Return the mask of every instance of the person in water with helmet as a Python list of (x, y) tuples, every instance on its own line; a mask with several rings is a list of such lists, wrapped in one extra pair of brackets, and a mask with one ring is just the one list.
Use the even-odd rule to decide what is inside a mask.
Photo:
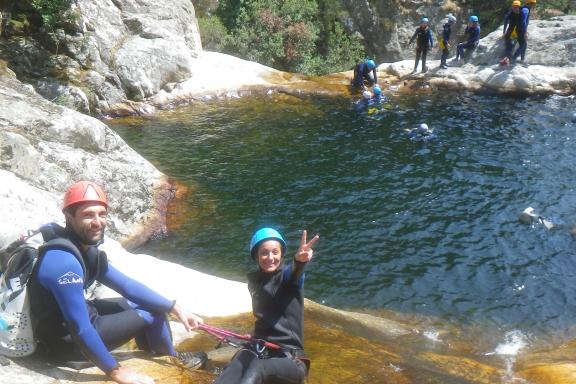
[[(40, 252), (28, 286), (34, 334), (38, 341), (38, 353), (57, 363), (78, 368), (95, 365), (107, 374), (111, 381), (122, 384), (154, 384), (154, 379), (119, 364), (109, 351), (135, 338), (138, 347), (158, 356), (171, 356), (173, 363), (195, 369), (203, 365), (207, 358), (205, 353), (176, 352), (173, 346), (167, 313), (179, 320), (188, 331), (203, 322), (201, 318), (184, 310), (173, 300), (167, 299), (141, 283), (125, 275), (108, 262), (106, 254), (97, 248), (103, 243), (109, 207), (106, 195), (99, 185), (90, 181), (80, 181), (70, 186), (64, 196), (62, 211), (67, 225), (63, 228), (54, 223), (50, 225), (56, 237), (64, 246), (51, 246), (53, 241), (47, 242)], [(122, 298), (86, 300), (83, 292), (95, 282), (99, 282), (119, 293)]]
[(356, 65), (354, 69), (354, 73), (353, 78), (351, 84), (354, 87), (365, 89), (366, 85), (371, 86), (377, 83), (377, 76), (376, 65), (373, 59), (368, 59), (363, 62)]
[(293, 259), (283, 262), (287, 249), (286, 242), (280, 233), (272, 228), (262, 228), (255, 232), (250, 242), (250, 255), (258, 267), (257, 271), (248, 274), (248, 288), (252, 298), (253, 313), (256, 318), (254, 328), (254, 337), (279, 345), (281, 350), (267, 348), (262, 351), (247, 346), (237, 352), (230, 363), (213, 384), (303, 384), (309, 368), (309, 362), (304, 351), (303, 336), (304, 296), (303, 291), (305, 266), (313, 257), (313, 247), (319, 238), (318, 234), (309, 241), (307, 239), (307, 231), (303, 230), (299, 247)]
[(480, 31), (479, 20), (477, 16), (473, 15), (469, 17), (469, 21), (468, 25), (465, 30), (465, 35), (468, 36), (466, 41), (458, 44), (457, 47), (457, 52), (455, 60), (459, 63), (463, 63), (465, 54), (465, 51), (473, 51), (478, 45), (480, 37)]
[(513, 50), (517, 41), (522, 46), (524, 39), (524, 34), (520, 32), (522, 31), (520, 24), (521, 14), (520, 10), (521, 4), (521, 0), (514, 0), (509, 11), (505, 15), (503, 30), (503, 36), (505, 44), (505, 56), (500, 62), (501, 65), (505, 65), (509, 64), (511, 59), (513, 56)]
[(422, 73), (425, 73), (427, 71), (426, 60), (427, 54), (430, 49), (433, 48), (433, 38), (431, 29), (429, 27), (429, 18), (423, 17), (420, 22), (420, 26), (418, 27), (408, 43), (409, 47), (416, 39), (416, 51), (415, 64), (412, 73), (416, 73), (421, 56), (422, 58)]
[(449, 54), (450, 44), (451, 28), (457, 21), (456, 17), (451, 14), (447, 15), (447, 22), (443, 25), (442, 36), (439, 42), (439, 47), (442, 51), (441, 61), (440, 68), (444, 69), (448, 69), (447, 63), (447, 59)]

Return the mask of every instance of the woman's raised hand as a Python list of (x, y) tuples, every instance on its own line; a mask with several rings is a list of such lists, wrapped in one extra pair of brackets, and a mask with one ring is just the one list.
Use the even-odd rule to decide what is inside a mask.
[(312, 259), (313, 255), (313, 251), (312, 247), (319, 239), (319, 235), (315, 235), (308, 243), (307, 240), (307, 231), (303, 230), (299, 248), (295, 256), (295, 260), (302, 262), (308, 262)]

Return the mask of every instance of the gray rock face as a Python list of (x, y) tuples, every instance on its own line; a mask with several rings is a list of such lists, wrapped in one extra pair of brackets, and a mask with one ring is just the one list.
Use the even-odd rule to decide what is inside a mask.
[[(525, 63), (505, 66), (498, 65), (504, 54), (504, 43), (502, 39), (502, 29), (496, 30), (482, 39), (467, 64), (442, 70), (438, 70), (439, 61), (431, 61), (427, 64), (433, 69), (424, 76), (419, 74), (416, 78), (426, 80), (430, 86), (457, 90), (486, 91), (507, 94), (540, 94), (561, 93), (568, 94), (576, 92), (576, 68), (573, 63), (576, 58), (576, 16), (562, 16), (546, 21), (535, 20), (530, 23), (528, 46)], [(378, 69), (394, 76), (404, 78), (409, 75), (414, 64), (411, 59), (398, 62), (381, 64)]]
[(65, 189), (72, 183), (83, 178), (100, 182), (107, 192), (111, 207), (110, 234), (120, 240), (127, 240), (142, 232), (145, 225), (150, 224), (152, 231), (162, 231), (164, 214), (162, 207), (169, 195), (165, 177), (148, 162), (128, 147), (122, 139), (100, 121), (72, 110), (56, 105), (39, 96), (31, 87), (23, 85), (8, 73), (0, 76), (0, 186), (0, 210), (4, 213), (0, 225), (0, 247), (30, 229), (35, 229), (42, 223), (63, 220), (59, 207)]
[(95, 114), (103, 114), (115, 105), (131, 100), (138, 101), (154, 95), (169, 83), (176, 83), (189, 78), (193, 70), (193, 59), (202, 49), (194, 8), (190, 0), (173, 0), (162, 2), (147, 0), (78, 0), (73, 3), (69, 12), (73, 23), (70, 27), (76, 33), (66, 35), (61, 30), (56, 35), (58, 54), (54, 55), (29, 42), (16, 42), (12, 48), (19, 55), (13, 59), (13, 67), (20, 76), (30, 79), (40, 93), (51, 100), (60, 100), (65, 105), (80, 111)]

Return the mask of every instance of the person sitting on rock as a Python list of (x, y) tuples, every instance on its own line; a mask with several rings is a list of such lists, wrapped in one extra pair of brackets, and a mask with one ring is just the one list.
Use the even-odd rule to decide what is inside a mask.
[(439, 47), (442, 51), (441, 61), (440, 68), (444, 69), (448, 69), (447, 63), (447, 59), (449, 54), (451, 29), (452, 25), (456, 23), (457, 20), (456, 17), (451, 14), (447, 15), (447, 22), (443, 26), (442, 37), (439, 42)]
[(514, 46), (518, 42), (521, 46), (525, 37), (521, 32), (520, 21), (521, 17), (520, 12), (521, 0), (514, 0), (512, 3), (511, 9), (507, 12), (504, 20), (503, 35), (505, 43), (505, 56), (500, 62), (501, 65), (506, 65), (510, 63)]
[[(173, 346), (167, 314), (177, 318), (188, 331), (204, 321), (199, 317), (184, 311), (176, 302), (165, 298), (141, 283), (125, 275), (108, 262), (106, 254), (97, 248), (103, 242), (108, 212), (107, 197), (100, 186), (90, 181), (81, 181), (70, 186), (65, 194), (62, 208), (66, 223), (65, 228), (51, 224), (58, 239), (67, 246), (51, 247), (52, 241), (47, 243), (40, 253), (29, 283), (31, 314), (35, 336), (39, 341), (37, 352), (56, 363), (77, 368), (95, 365), (107, 374), (112, 381), (123, 384), (143, 384), (154, 383), (153, 379), (120, 365), (109, 351), (135, 338), (138, 347), (159, 356), (164, 355), (170, 356), (173, 363), (193, 369), (202, 366), (207, 358), (205, 353), (176, 352)], [(121, 294), (122, 298), (86, 300), (83, 292), (95, 282), (99, 282)]]
[[(521, 61), (524, 62), (527, 48), (528, 34), (528, 27), (532, 10), (535, 5), (536, 7), (537, 0), (526, 0), (525, 5), (520, 8), (519, 37), (519, 46), (513, 56), (513, 60), (517, 60), (520, 56)], [(523, 37), (520, 39), (520, 35)]]
[(433, 47), (433, 39), (432, 32), (428, 25), (429, 25), (429, 18), (423, 17), (420, 22), (420, 26), (416, 30), (408, 44), (409, 47), (416, 39), (416, 51), (415, 64), (412, 73), (416, 73), (421, 56), (422, 58), (422, 73), (425, 73), (427, 70), (426, 63), (426, 59), (428, 51)]
[(480, 37), (480, 31), (479, 20), (477, 16), (473, 15), (470, 16), (468, 25), (465, 30), (465, 35), (468, 36), (466, 41), (458, 44), (457, 47), (457, 52), (455, 60), (459, 63), (463, 63), (465, 54), (469, 55), (478, 45)]
[(376, 65), (373, 59), (369, 59), (365, 61), (356, 65), (354, 69), (354, 76), (351, 83), (352, 86), (364, 89), (366, 88), (366, 83), (369, 87), (377, 83), (377, 78)]
[(299, 384), (304, 383), (309, 367), (309, 362), (304, 351), (303, 340), (304, 295), (303, 291), (305, 266), (313, 257), (313, 247), (320, 237), (317, 235), (307, 242), (307, 231), (303, 230), (298, 250), (293, 259), (284, 264), (283, 259), (286, 253), (286, 242), (280, 233), (272, 228), (262, 228), (254, 233), (250, 243), (250, 256), (257, 264), (258, 270), (248, 274), (248, 289), (252, 298), (253, 313), (256, 318), (254, 328), (254, 337), (279, 345), (281, 350), (266, 348), (262, 350), (252, 347), (245, 347), (238, 352), (219, 377), (215, 380), (213, 384)]

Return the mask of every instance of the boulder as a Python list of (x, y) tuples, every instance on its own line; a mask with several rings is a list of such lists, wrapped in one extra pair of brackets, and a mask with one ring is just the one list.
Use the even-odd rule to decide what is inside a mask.
[(0, 185), (0, 209), (3, 213), (3, 218), (0, 222), (0, 247), (30, 229), (36, 229), (40, 224), (52, 221), (60, 221), (64, 218), (58, 208), (65, 190), (72, 183), (81, 179), (93, 180), (102, 184), (108, 194), (111, 208), (109, 224), (110, 235), (130, 245), (140, 242), (153, 233), (163, 232), (165, 228), (165, 207), (172, 192), (165, 176), (129, 147), (123, 140), (101, 121), (46, 100), (29, 87), (22, 84), (7, 70), (0, 78)]

